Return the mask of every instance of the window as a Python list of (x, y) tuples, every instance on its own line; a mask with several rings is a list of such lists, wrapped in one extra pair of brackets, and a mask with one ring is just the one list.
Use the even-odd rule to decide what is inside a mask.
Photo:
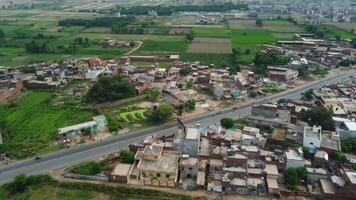
[(157, 177), (161, 177), (161, 174), (159, 173), (157, 173)]
[(192, 167), (189, 167), (189, 170), (192, 170)]
[(310, 142), (310, 145), (314, 145), (313, 142)]
[(168, 174), (167, 173), (166, 178), (170, 178), (170, 175)]

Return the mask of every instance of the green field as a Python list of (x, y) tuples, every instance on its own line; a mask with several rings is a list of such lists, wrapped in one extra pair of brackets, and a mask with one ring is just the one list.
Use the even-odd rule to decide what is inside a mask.
[(181, 54), (181, 60), (187, 62), (194, 62), (198, 61), (202, 64), (207, 65), (213, 64), (216, 66), (226, 65), (230, 65), (233, 64), (233, 59), (231, 54), (213, 54), (195, 53), (183, 53), (185, 54)]
[(246, 29), (233, 29), (231, 32), (231, 38), (233, 46), (235, 46), (241, 44), (269, 44), (277, 42), (277, 38), (270, 34), (268, 30), (264, 30)]
[(229, 38), (230, 36), (230, 30), (224, 27), (193, 27), (193, 31), (196, 37), (212, 37), (225, 38)]
[(139, 52), (146, 53), (170, 53), (176, 53), (185, 52), (188, 46), (187, 42), (183, 40), (177, 41), (161, 41), (149, 40), (145, 40), (139, 50)]
[(9, 152), (10, 156), (21, 158), (33, 155), (42, 151), (46, 148), (50, 148), (51, 144), (49, 143), (54, 141), (57, 135), (57, 129), (63, 127), (91, 120), (91, 117), (95, 115), (95, 112), (91, 110), (84, 110), (70, 107), (65, 105), (61, 106), (53, 106), (49, 103), (53, 97), (54, 93), (50, 92), (30, 91), (13, 104), (0, 106), (0, 120), (4, 122), (9, 133), (3, 136), (6, 144), (10, 145)]
[(352, 33), (338, 27), (333, 25), (320, 25), (319, 27), (326, 32), (325, 37), (328, 39), (334, 39), (336, 35), (340, 35), (342, 39), (352, 39), (356, 37), (356, 34), (352, 34)]

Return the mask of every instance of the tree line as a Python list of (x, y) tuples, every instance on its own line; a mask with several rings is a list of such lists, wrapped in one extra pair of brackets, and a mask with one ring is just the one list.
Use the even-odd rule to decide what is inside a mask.
[(59, 26), (75, 26), (94, 27), (110, 27), (114, 26), (123, 27), (134, 21), (135, 21), (135, 17), (131, 16), (127, 16), (129, 17), (122, 17), (118, 18), (114, 17), (102, 17), (90, 19), (77, 19), (73, 18), (61, 20), (58, 23)]

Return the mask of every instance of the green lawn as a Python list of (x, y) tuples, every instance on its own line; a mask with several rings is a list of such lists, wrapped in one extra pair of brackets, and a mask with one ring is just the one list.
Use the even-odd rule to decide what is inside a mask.
[(323, 30), (324, 30), (326, 34), (325, 36), (327, 39), (331, 39), (335, 38), (336, 35), (340, 35), (342, 39), (352, 39), (356, 37), (356, 34), (352, 34), (352, 33), (338, 27), (333, 25), (320, 25), (319, 27)]
[(52, 106), (49, 102), (53, 97), (53, 92), (30, 91), (26, 95), (22, 97), (14, 104), (0, 106), (0, 120), (4, 122), (9, 132), (4, 138), (6, 143), (10, 144), (9, 154), (20, 158), (33, 155), (45, 148), (49, 148), (51, 140), (53, 142), (57, 135), (57, 129), (63, 127), (91, 120), (91, 117), (95, 115), (94, 110), (84, 110), (70, 107), (65, 105), (61, 106)]
[(216, 66), (220, 66), (223, 64), (231, 65), (233, 62), (232, 55), (230, 54), (216, 54), (198, 53), (185, 53), (181, 54), (181, 60), (187, 62), (194, 62), (198, 61), (202, 64), (207, 65), (213, 64)]
[(212, 37), (225, 38), (229, 38), (230, 36), (230, 29), (228, 29), (224, 27), (193, 27), (193, 29), (192, 29), (196, 37)]
[(269, 32), (268, 30), (245, 29), (244, 29), (233, 29), (231, 32), (231, 38), (233, 46), (235, 46), (241, 44), (269, 44), (277, 42), (277, 38), (270, 33)]

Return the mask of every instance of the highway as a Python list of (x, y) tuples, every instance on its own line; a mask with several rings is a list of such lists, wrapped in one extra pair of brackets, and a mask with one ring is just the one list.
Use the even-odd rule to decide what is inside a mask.
[[(96, 159), (102, 156), (127, 148), (129, 144), (142, 141), (146, 137), (149, 135), (156, 135), (158, 136), (174, 134), (176, 130), (176, 122), (171, 122), (159, 126), (132, 132), (122, 135), (114, 136), (105, 140), (100, 141), (71, 148), (65, 149), (44, 155), (39, 159), (32, 158), (16, 162), (0, 168), (0, 184), (1, 184), (11, 181), (17, 174), (34, 174), (45, 173), (51, 170), (72, 165), (78, 163), (88, 160)], [(205, 125), (219, 123), (220, 119), (224, 117), (235, 117), (233, 118), (245, 117), (249, 115), (251, 111), (251, 107), (254, 105), (276, 100), (280, 98), (291, 99), (299, 99), (302, 93), (310, 89), (320, 88), (324, 86), (340, 82), (351, 78), (351, 76), (356, 76), (356, 70), (350, 70), (331, 75), (325, 78), (299, 86), (289, 90), (270, 96), (263, 97), (252, 102), (248, 102), (235, 108), (231, 107), (220, 111), (216, 111), (183, 120), (184, 124), (191, 124), (198, 123)]]

